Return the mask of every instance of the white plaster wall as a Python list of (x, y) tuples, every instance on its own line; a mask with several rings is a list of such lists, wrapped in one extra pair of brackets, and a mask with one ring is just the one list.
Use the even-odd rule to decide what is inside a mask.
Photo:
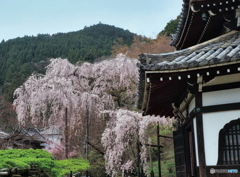
[(47, 139), (55, 143), (60, 144), (61, 144), (61, 140), (62, 136), (60, 135), (47, 135), (47, 137), (46, 135)]
[(217, 105), (222, 104), (235, 103), (240, 102), (240, 88), (237, 88), (233, 89), (217, 91), (203, 93), (203, 106)]
[[(224, 126), (224, 125), (228, 123), (232, 120), (240, 118), (240, 110), (236, 110), (234, 111), (229, 111), (221, 112), (209, 113), (203, 114), (203, 125), (204, 137), (205, 153), (206, 161), (206, 165), (215, 165), (217, 164), (218, 156), (218, 144), (219, 132)], [(194, 129), (196, 130), (195, 127), (194, 125)]]
[(186, 118), (187, 114), (187, 111), (185, 109), (182, 113), (184, 117), (185, 116)]
[(196, 165), (199, 166), (199, 161), (198, 158), (199, 160), (198, 155), (198, 149), (197, 134), (196, 122), (196, 118), (197, 117), (193, 118), (194, 132), (195, 146), (196, 161)]
[(203, 87), (208, 86), (223, 84), (229, 83), (238, 82), (240, 81), (240, 73), (236, 74), (235, 74), (220, 76), (216, 77), (210, 81), (204, 84)]

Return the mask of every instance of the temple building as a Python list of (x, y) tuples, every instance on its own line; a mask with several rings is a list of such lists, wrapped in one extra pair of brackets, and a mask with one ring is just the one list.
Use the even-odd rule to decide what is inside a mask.
[(177, 177), (195, 177), (240, 176), (240, 30), (240, 0), (184, 0), (181, 17), (176, 34), (172, 34), (172, 40), (171, 45), (177, 49), (175, 52), (162, 54), (140, 54), (138, 66), (140, 73), (138, 107), (142, 109), (144, 115), (155, 115), (175, 117), (177, 121), (177, 127), (173, 134), (174, 138), (174, 144), (176, 171)]

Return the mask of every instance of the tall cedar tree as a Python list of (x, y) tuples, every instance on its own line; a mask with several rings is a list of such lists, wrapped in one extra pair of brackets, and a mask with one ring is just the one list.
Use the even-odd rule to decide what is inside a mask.
[(125, 45), (131, 45), (134, 34), (127, 30), (104, 24), (99, 23), (99, 24), (91, 26), (75, 32), (63, 33), (59, 33), (51, 35), (47, 34), (39, 34), (36, 36), (27, 36), (20, 38), (12, 39), (0, 42), (0, 93), (4, 94), (8, 101), (13, 101), (12, 97), (13, 91), (23, 83), (34, 71), (44, 73), (44, 67), (48, 65), (50, 58), (68, 58), (71, 63), (82, 62), (86, 61), (93, 62), (97, 58), (104, 56), (111, 56), (111, 48), (114, 42), (118, 38), (122, 38)]

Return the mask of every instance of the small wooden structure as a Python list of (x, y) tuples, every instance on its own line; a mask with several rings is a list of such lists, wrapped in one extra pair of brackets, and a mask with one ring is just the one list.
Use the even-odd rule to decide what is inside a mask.
[(60, 145), (63, 142), (61, 142), (63, 138), (62, 135), (61, 131), (59, 130), (60, 129), (53, 126), (48, 126), (50, 127), (47, 127), (43, 129), (42, 129), (39, 131), (46, 139), (47, 140), (51, 142), (53, 142)]
[(47, 146), (45, 137), (42, 135), (40, 133), (37, 129), (32, 128), (29, 128), (25, 129), (16, 129), (13, 133), (9, 134), (7, 134), (3, 132), (1, 133), (0, 131), (0, 149), (27, 149), (31, 148), (36, 149), (42, 149), (46, 147)]
[(240, 25), (239, 12), (240, 1), (236, 0), (223, 1), (215, 0), (184, 0), (182, 16), (177, 33), (172, 36), (172, 43), (179, 50), (171, 53), (161, 54), (140, 54), (138, 66), (140, 70), (139, 93), (138, 107), (143, 110), (143, 115), (157, 115), (175, 117), (177, 118), (176, 130), (174, 133), (174, 140), (176, 171), (177, 177), (193, 177), (222, 176), (240, 176), (240, 66), (240, 33), (238, 30)]

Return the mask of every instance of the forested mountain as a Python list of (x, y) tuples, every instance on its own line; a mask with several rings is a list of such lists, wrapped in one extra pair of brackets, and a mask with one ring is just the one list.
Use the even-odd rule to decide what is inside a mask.
[[(137, 174), (138, 168), (137, 161), (139, 154), (137, 145), (142, 143), (141, 158), (146, 169), (153, 169), (156, 153), (146, 146), (146, 142), (152, 138), (152, 143), (156, 145), (156, 125), (161, 125), (165, 132), (171, 131), (171, 119), (161, 118), (151, 117), (143, 119), (141, 113), (133, 112), (137, 98), (138, 72), (135, 58), (141, 53), (161, 53), (173, 51), (173, 47), (169, 46), (169, 36), (158, 36), (157, 40), (135, 35), (127, 30), (103, 24), (97, 24), (76, 32), (53, 34), (55, 35), (42, 34), (9, 40), (0, 42), (0, 130), (9, 131), (8, 127), (12, 128), (20, 126), (46, 128), (52, 125), (60, 131), (64, 140), (60, 145), (48, 150), (60, 157), (77, 154), (86, 155), (89, 144), (90, 150), (88, 155), (91, 166), (90, 172), (97, 177), (106, 176), (104, 167), (107, 163), (107, 173), (123, 173), (130, 171)], [(173, 175), (173, 153), (168, 154), (169, 148), (164, 153), (164, 165), (163, 170), (168, 176)], [(92, 64), (84, 63), (78, 66), (70, 64), (85, 61), (92, 62), (99, 57), (112, 55), (123, 53), (129, 55), (118, 55), (111, 60), (106, 60)], [(45, 75), (34, 74), (26, 80), (28, 76), (34, 72), (41, 73), (48, 64), (47, 70)], [(17, 87), (16, 96), (13, 104), (15, 109), (11, 108), (12, 94)], [(68, 60), (57, 59), (48, 61), (52, 58), (67, 58)], [(86, 127), (90, 128), (86, 137)], [(102, 159), (105, 152), (106, 159)], [(111, 159), (116, 159), (113, 164)], [(147, 157), (148, 152), (151, 158)], [(161, 142), (165, 142), (162, 137)], [(146, 167), (151, 164), (151, 168)]]
[(4, 39), (0, 44), (0, 91), (11, 101), (13, 92), (17, 87), (21, 85), (28, 76), (35, 71), (39, 72), (43, 71), (44, 66), (48, 64), (50, 58), (67, 58), (72, 63), (84, 61), (92, 62), (96, 58), (104, 56), (109, 56), (111, 53), (111, 48), (116, 40), (120, 37), (125, 45), (131, 45), (134, 34), (127, 30), (104, 24), (99, 23), (99, 24), (91, 26), (75, 32), (63, 33), (59, 33), (51, 35), (47, 34), (40, 34), (36, 36), (27, 36), (20, 38), (12, 39), (5, 42)]
[(180, 15), (178, 15), (176, 19), (172, 20), (171, 20), (167, 23), (165, 27), (158, 35), (159, 36), (163, 35), (170, 36), (170, 34), (175, 34), (178, 26), (178, 24), (180, 20)]

